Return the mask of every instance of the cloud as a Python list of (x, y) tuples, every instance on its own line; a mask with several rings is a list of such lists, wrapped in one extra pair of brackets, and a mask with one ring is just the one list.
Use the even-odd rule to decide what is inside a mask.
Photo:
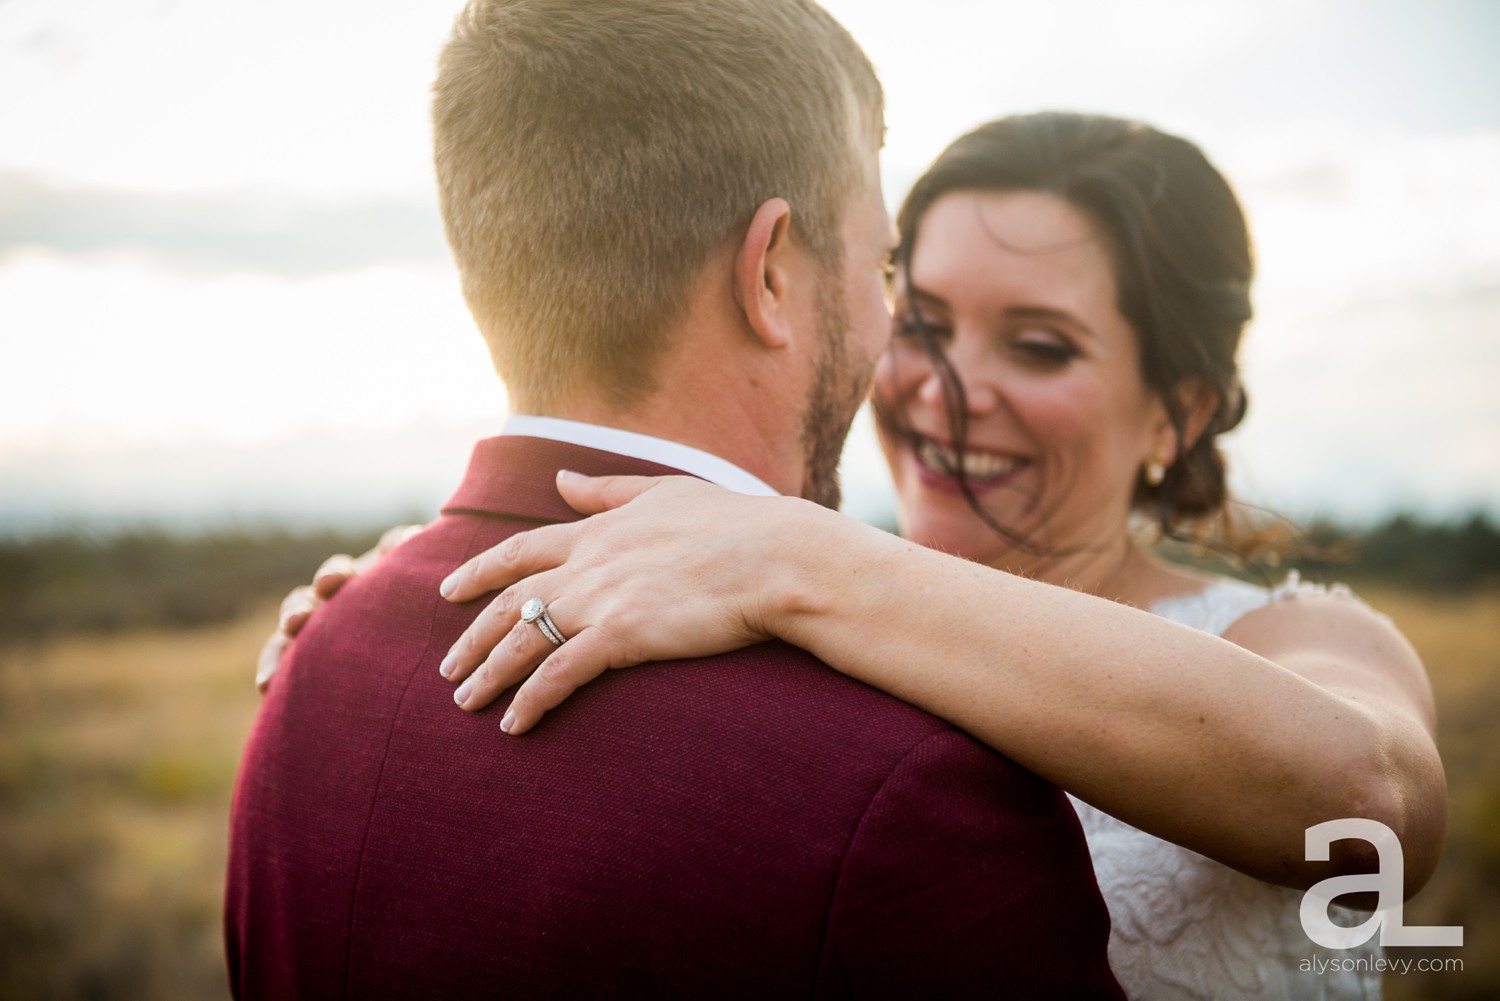
[(1500, 284), (1490, 278), (1445, 289), (1401, 289), (1303, 314), (1286, 314), (1273, 321), (1283, 329), (1255, 333), (1273, 333), (1279, 350), (1248, 352), (1245, 376), (1251, 399), (1250, 419), (1227, 440), (1236, 490), (1243, 496), (1295, 515), (1328, 514), (1371, 520), (1401, 507), (1451, 515), (1467, 509), (1500, 510), (1500, 467), (1493, 462), (1495, 436), (1500, 429), (1500, 402), (1491, 389), (1500, 360)]
[(357, 270), (384, 264), (446, 265), (450, 261), (435, 204), (431, 199), (384, 197), (334, 203), (314, 201), (279, 192), (240, 190), (205, 193), (144, 192), (54, 185), (29, 174), (0, 173), (0, 258), (20, 250), (45, 249), (62, 256), (121, 255), (146, 259), (170, 270), (195, 274), (250, 272), (296, 277)]
[(96, 442), (104, 447), (204, 433), (236, 439), (258, 438), (315, 423), (368, 427), (391, 426), (425, 412), (458, 419), (500, 412), (505, 405), (487, 351), (466, 310), (453, 269), (392, 265), (296, 279), (262, 274), (190, 275), (108, 259), (70, 259), (29, 251), (0, 266), (0, 298), (5, 362), (0, 364), (0, 453), (8, 443)]
[(371, 524), (432, 517), (460, 480), (473, 441), (495, 432), (494, 421), (457, 422), (429, 420), (377, 431), (321, 429), (240, 446), (208, 440), (107, 449), (0, 449), (0, 537), (24, 535), (80, 525), (158, 524), (184, 528), (231, 523), (286, 523), (310, 525)]
[(1260, 269), (1257, 302), (1266, 317), (1292, 310), (1302, 312), (1418, 294), (1462, 295), (1466, 289), (1492, 286), (1500, 265), (1500, 129), (1478, 129), (1451, 133), (1416, 132), (1388, 127), (1366, 128), (1350, 124), (1301, 122), (1248, 131), (1216, 157), (1242, 196), (1256, 239)]

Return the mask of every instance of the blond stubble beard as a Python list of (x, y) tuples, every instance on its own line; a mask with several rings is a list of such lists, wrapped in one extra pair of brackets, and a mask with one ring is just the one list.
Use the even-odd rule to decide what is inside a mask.
[(836, 275), (829, 274), (820, 282), (817, 297), (819, 332), (821, 347), (815, 363), (812, 385), (803, 419), (803, 441), (806, 458), (806, 471), (802, 497), (837, 511), (841, 502), (841, 486), (838, 468), (845, 440), (859, 406), (867, 396), (874, 368), (874, 361), (851, 361), (849, 347), (851, 336), (849, 308)]

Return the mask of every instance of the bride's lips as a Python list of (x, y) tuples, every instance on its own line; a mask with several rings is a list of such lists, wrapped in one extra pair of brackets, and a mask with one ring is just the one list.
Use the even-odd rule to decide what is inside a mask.
[[(949, 444), (913, 433), (910, 437), (911, 452), (918, 476), (923, 485), (935, 490), (954, 493), (962, 493), (958, 477), (949, 472), (957, 467), (958, 457)], [(972, 491), (980, 492), (997, 488), (1006, 484), (1029, 464), (1027, 460), (1011, 455), (966, 446), (963, 453), (963, 465), (967, 484)]]

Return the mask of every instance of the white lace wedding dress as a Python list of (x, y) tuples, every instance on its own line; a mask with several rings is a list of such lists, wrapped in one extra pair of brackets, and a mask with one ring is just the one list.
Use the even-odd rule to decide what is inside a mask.
[[(1298, 916), (1302, 892), (1265, 883), (1141, 831), (1074, 799), (1113, 924), (1108, 950), (1112, 968), (1129, 997), (1141, 1001), (1256, 999), (1263, 1001), (1377, 999), (1381, 997), (1380, 974), (1342, 967), (1371, 968), (1380, 951), (1375, 939), (1360, 949), (1332, 951), (1319, 947), (1305, 935)], [(1294, 578), (1272, 592), (1233, 580), (1217, 581), (1198, 593), (1157, 603), (1150, 610), (1173, 621), (1219, 635), (1247, 612), (1309, 590)], [(1330, 960), (1339, 964), (1338, 971), (1326, 968)]]

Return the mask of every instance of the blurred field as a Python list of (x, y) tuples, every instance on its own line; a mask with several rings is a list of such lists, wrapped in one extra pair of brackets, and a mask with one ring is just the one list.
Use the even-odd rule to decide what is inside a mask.
[(1463, 971), (1387, 977), (1387, 997), (1393, 1001), (1492, 1001), (1500, 996), (1500, 738), (1500, 588), (1459, 595), (1435, 596), (1367, 586), (1360, 593), (1393, 619), (1422, 654), (1432, 680), (1438, 708), (1439, 746), (1447, 773), (1450, 793), (1449, 834), (1443, 857), (1431, 882), (1406, 906), (1406, 925), (1462, 925), (1466, 931), (1462, 949), (1393, 949), (1392, 955), (1463, 960)]
[[(62, 637), (0, 648), (0, 999), (197, 999), (225, 997), (219, 922), (226, 819), (236, 759), (258, 703), (251, 684), (253, 656), (275, 615), (269, 605), (230, 624), (173, 631), (136, 631), (110, 636)], [(1451, 829), (1446, 857), (1433, 883), (1408, 906), (1407, 924), (1463, 924), (1466, 947), (1434, 953), (1463, 958), (1464, 971), (1390, 978), (1387, 995), (1395, 1000), (1500, 998), (1500, 745), (1495, 740), (1500, 713), (1500, 589), (1433, 597), (1372, 585), (1364, 595), (1394, 618), (1422, 652), (1434, 676), (1452, 792)]]
[(254, 653), (274, 621), (274, 609), (269, 608), (229, 625), (174, 632), (138, 632), (108, 637), (64, 638), (33, 646), (0, 649), (0, 999), (201, 999), (227, 997), (219, 928), (228, 805), (238, 756), (258, 703), (251, 680)]

